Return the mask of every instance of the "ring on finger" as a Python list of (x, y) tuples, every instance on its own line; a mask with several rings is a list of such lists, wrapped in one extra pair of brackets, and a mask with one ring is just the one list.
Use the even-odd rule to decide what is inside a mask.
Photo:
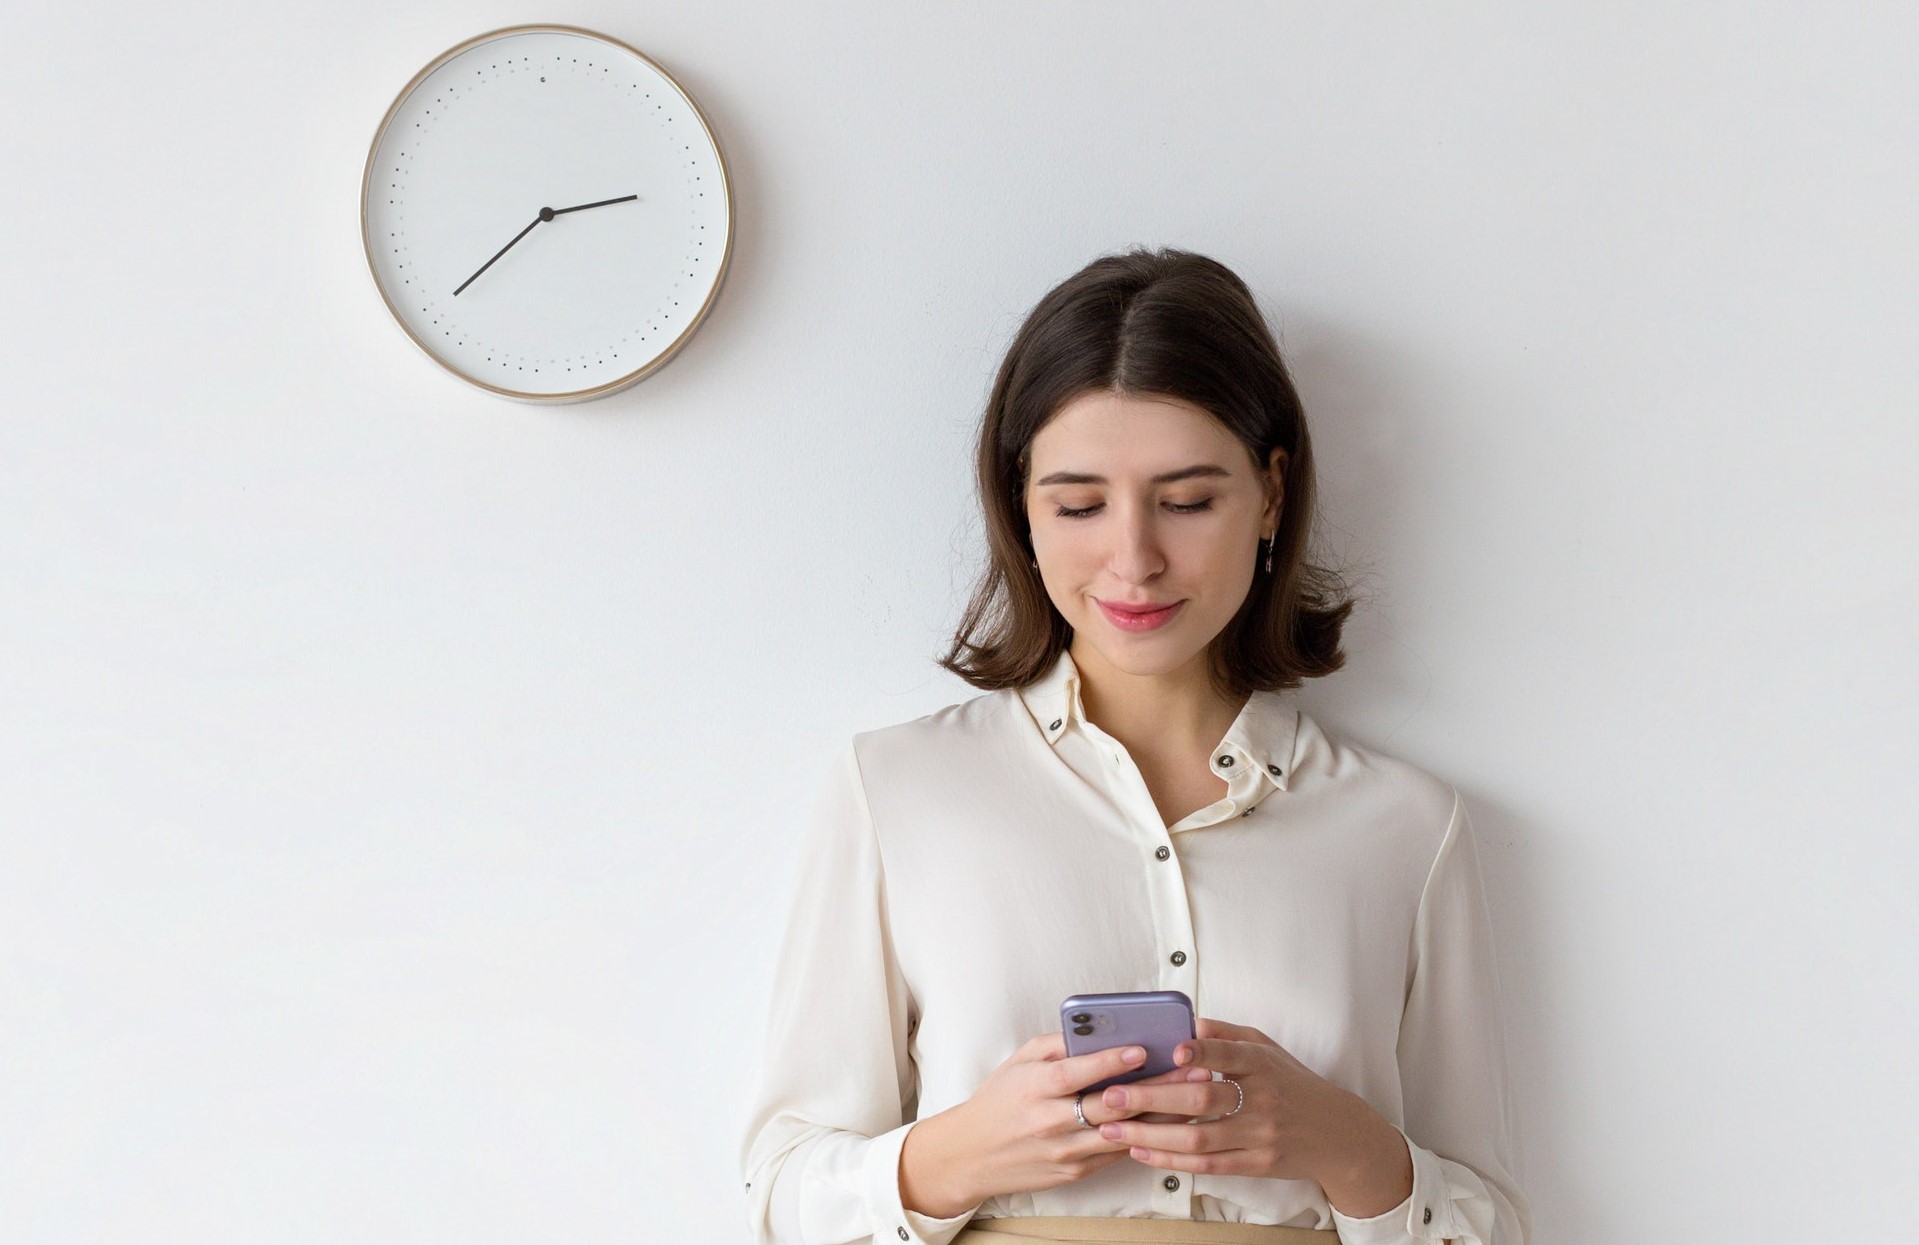
[(1222, 1081), (1233, 1085), (1238, 1096), (1238, 1100), (1233, 1110), (1226, 1113), (1219, 1118), (1226, 1118), (1237, 1114), (1244, 1106), (1244, 1095), (1243, 1088), (1237, 1080), (1229, 1076), (1221, 1076)]
[(1085, 1119), (1082, 1108), (1082, 1101), (1087, 1091), (1083, 1090), (1075, 1097), (1073, 1104), (1073, 1111), (1080, 1127), (1091, 1129), (1097, 1127)]

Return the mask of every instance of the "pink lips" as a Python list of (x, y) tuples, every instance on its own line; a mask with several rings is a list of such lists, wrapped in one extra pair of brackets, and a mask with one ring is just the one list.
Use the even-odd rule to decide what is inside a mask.
[(1134, 632), (1151, 631), (1163, 625), (1171, 619), (1183, 603), (1177, 601), (1159, 609), (1147, 611), (1130, 611), (1097, 599), (1096, 602), (1109, 621), (1121, 629)]

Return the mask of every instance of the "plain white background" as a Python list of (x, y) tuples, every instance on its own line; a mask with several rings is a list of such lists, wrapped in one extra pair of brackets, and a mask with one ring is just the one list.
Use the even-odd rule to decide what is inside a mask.
[[(743, 1241), (736, 1153), (801, 808), (847, 737), (975, 694), (935, 667), (981, 557), (970, 440), (999, 352), (1040, 293), (1096, 255), (1135, 243), (1186, 245), (1233, 265), (1259, 293), (1296, 371), (1320, 456), (1325, 549), (1363, 577), (1345, 670), (1299, 694), (1326, 726), (1442, 773), (1473, 805), (1501, 950), (1524, 1180), (1544, 1243), (1884, 1238), (1916, 1188), (1913, 749), (1919, 742), (1919, 510), (1909, 478), (1919, 452), (1917, 16), (1909, 4), (657, 4), (342, 3), (294, 7), (189, 3), (10, 6), (0, 36), (0, 1239), (11, 1243)], [(661, 60), (705, 108), (727, 155), (739, 214), (730, 275), (713, 313), (677, 359), (623, 395), (566, 409), (512, 404), (462, 387), (406, 343), (372, 288), (357, 235), (358, 176), (377, 122), (414, 71), (471, 34), (532, 20), (597, 27)]]

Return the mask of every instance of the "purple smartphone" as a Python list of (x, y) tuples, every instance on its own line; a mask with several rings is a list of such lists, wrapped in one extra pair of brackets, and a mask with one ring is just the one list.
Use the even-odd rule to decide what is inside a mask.
[(1196, 1037), (1192, 1000), (1179, 990), (1087, 994), (1068, 997), (1060, 1007), (1067, 1056), (1077, 1056), (1117, 1046), (1138, 1045), (1147, 1049), (1147, 1060), (1141, 1067), (1097, 1082), (1086, 1090), (1090, 1094), (1112, 1085), (1162, 1074), (1175, 1068), (1173, 1053), (1179, 1043)]

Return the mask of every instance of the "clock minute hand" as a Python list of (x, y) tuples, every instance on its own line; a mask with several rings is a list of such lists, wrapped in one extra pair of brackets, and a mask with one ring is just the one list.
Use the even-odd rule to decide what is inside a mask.
[(637, 199), (637, 194), (558, 209), (543, 207), (534, 219), (452, 293), (457, 296), (480, 275), (537, 225), (545, 221), (551, 221), (555, 216)]
[(480, 275), (537, 225), (543, 221), (550, 220), (555, 213), (549, 208), (542, 208), (539, 214), (523, 229), (454, 291), (452, 295), (457, 296)]

